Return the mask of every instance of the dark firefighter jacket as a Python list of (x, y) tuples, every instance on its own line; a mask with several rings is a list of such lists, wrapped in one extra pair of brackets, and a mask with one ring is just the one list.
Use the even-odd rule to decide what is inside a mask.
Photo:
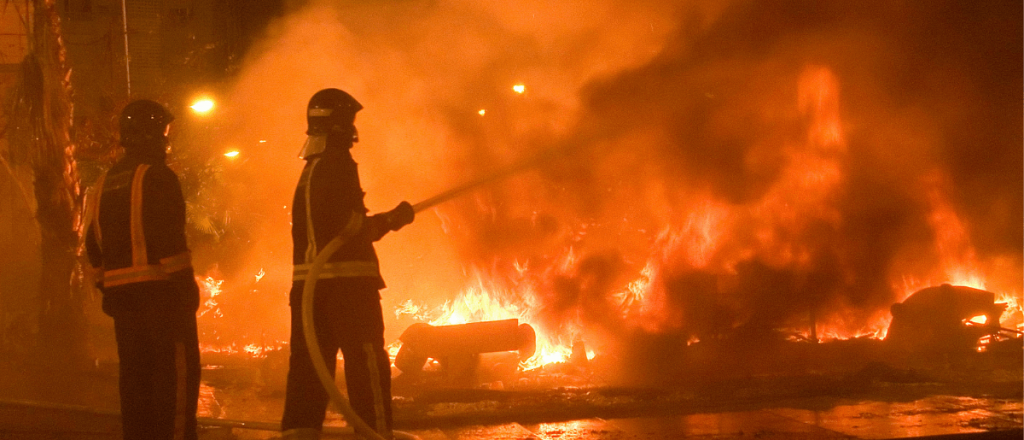
[(142, 283), (168, 281), (194, 283), (190, 255), (185, 236), (185, 205), (177, 176), (165, 165), (162, 157), (144, 157), (128, 155), (99, 178), (86, 217), (88, 228), (86, 235), (86, 248), (90, 262), (96, 272), (96, 280), (106, 294), (115, 293), (138, 286)]
[(347, 150), (332, 148), (308, 158), (297, 186), (292, 205), (292, 227), (294, 271), (291, 304), (297, 306), (302, 283), (306, 280), (309, 267), (321, 250), (336, 237), (343, 235), (345, 242), (330, 258), (320, 271), (318, 279), (347, 278), (350, 286), (379, 290), (386, 286), (379, 272), (378, 259), (372, 243), (378, 240), (389, 231), (383, 215), (368, 216), (356, 164)]

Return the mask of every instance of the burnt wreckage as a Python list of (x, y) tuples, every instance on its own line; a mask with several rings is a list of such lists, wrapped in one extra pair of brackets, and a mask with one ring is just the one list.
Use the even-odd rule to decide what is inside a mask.
[(997, 303), (995, 293), (968, 287), (943, 284), (917, 291), (902, 302), (891, 306), (892, 321), (889, 326), (886, 341), (893, 348), (911, 353), (926, 354), (961, 355), (982, 350), (984, 345), (996, 344), (1017, 339), (1021, 335), (1021, 331), (1000, 327), (1000, 319), (1008, 305), (1004, 303)]
[[(813, 344), (800, 351), (813, 356), (834, 356), (836, 350), (850, 349), (864, 355), (866, 361), (928, 360), (948, 357), (969, 358), (985, 351), (1011, 352), (1015, 349), (1021, 351), (1022, 331), (1001, 327), (1000, 322), (1009, 305), (997, 301), (996, 293), (965, 286), (943, 284), (916, 291), (900, 303), (893, 304), (890, 309), (892, 316), (885, 338), (860, 338), (860, 343), (835, 341), (839, 344)], [(429, 382), (438, 385), (472, 387), (481, 385), (481, 369), (489, 369), (494, 358), (486, 359), (486, 355), (500, 355), (497, 362), (508, 364), (514, 369), (517, 362), (526, 362), (536, 352), (537, 336), (532, 327), (515, 319), (508, 319), (453, 325), (431, 325), (420, 323), (409, 326), (399, 338), (402, 344), (394, 359), (394, 366), (408, 378), (440, 375), (444, 380)], [(714, 347), (733, 344), (745, 345), (742, 336), (751, 336), (741, 332), (719, 341), (707, 341)], [(785, 352), (803, 344), (790, 339), (788, 343), (780, 340), (772, 343)], [(700, 358), (707, 354), (699, 342), (689, 350), (682, 350)], [(733, 355), (756, 355), (755, 351), (741, 350)], [(822, 349), (829, 345), (836, 346), (824, 351), (812, 348), (819, 345)], [(893, 359), (892, 354), (901, 355)], [(519, 372), (528, 376), (530, 372)]]

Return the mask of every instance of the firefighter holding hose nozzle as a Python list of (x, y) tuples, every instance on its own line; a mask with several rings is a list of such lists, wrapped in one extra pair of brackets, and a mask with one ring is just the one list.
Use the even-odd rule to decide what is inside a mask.
[(127, 440), (144, 439), (197, 439), (196, 420), (200, 371), (198, 340), (195, 314), (199, 304), (199, 291), (194, 276), (185, 235), (185, 204), (177, 176), (165, 163), (168, 146), (167, 134), (173, 117), (162, 105), (150, 100), (139, 100), (127, 104), (120, 117), (120, 141), (126, 154), (99, 178), (90, 196), (85, 219), (87, 223), (86, 248), (97, 286), (103, 294), (102, 310), (113, 318), (119, 361), (119, 387), (123, 438)]
[(289, 303), (291, 310), (290, 356), (284, 412), (281, 425), (283, 439), (319, 439), (329, 397), (318, 378), (306, 346), (302, 321), (302, 295), (311, 264), (326, 245), (339, 237), (345, 242), (324, 264), (317, 275), (313, 311), (315, 330), (321, 353), (311, 354), (323, 357), (331, 374), (335, 371), (337, 351), (342, 351), (349, 400), (355, 413), (383, 438), (392, 438), (390, 359), (384, 345), (384, 328), (379, 289), (385, 288), (373, 244), (390, 231), (395, 231), (412, 222), (415, 215), (412, 205), (404, 201), (391, 211), (369, 216), (355, 163), (350, 150), (358, 139), (354, 121), (357, 112), (364, 107), (350, 95), (338, 89), (328, 88), (313, 94), (307, 108), (308, 137), (300, 155), (306, 162), (298, 183), (292, 205), (292, 228), (294, 271)]

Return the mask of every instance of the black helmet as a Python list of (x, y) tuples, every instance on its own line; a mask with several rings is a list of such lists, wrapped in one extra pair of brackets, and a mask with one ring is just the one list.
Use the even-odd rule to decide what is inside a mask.
[(123, 109), (120, 119), (120, 137), (121, 143), (126, 149), (147, 148), (158, 148), (162, 149), (167, 146), (166, 128), (175, 118), (160, 103), (144, 99), (131, 102)]
[(354, 121), (356, 113), (364, 107), (346, 92), (334, 88), (322, 89), (312, 96), (307, 107), (307, 121), (308, 125), (307, 134), (313, 136), (321, 136), (333, 132), (351, 132), (354, 136)]

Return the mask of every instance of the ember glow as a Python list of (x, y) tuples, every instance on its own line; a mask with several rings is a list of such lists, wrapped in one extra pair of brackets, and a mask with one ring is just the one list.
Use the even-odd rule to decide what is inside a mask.
[(246, 357), (257, 358), (262, 358), (266, 357), (269, 351), (280, 350), (282, 346), (261, 346), (253, 343), (242, 346), (233, 343), (226, 345), (220, 345), (214, 344), (200, 343), (200, 353), (212, 353), (226, 355), (242, 355)]
[(206, 296), (206, 299), (197, 313), (197, 317), (202, 317), (211, 312), (213, 317), (217, 317), (222, 316), (218, 303), (217, 297), (222, 293), (221, 288), (224, 280), (218, 280), (211, 276), (199, 279), (197, 276), (197, 281), (200, 287), (201, 293), (201, 298)]
[(257, 274), (255, 276), (255, 282), (257, 283), (261, 281), (266, 275), (266, 274), (262, 267)]
[[(224, 279), (219, 279), (212, 274), (205, 277), (196, 277), (200, 290), (201, 305), (196, 315), (200, 330), (200, 353), (227, 355), (239, 355), (251, 358), (265, 358), (269, 352), (280, 350), (285, 346), (286, 337), (270, 335), (263, 331), (257, 333), (237, 330), (247, 317), (241, 316), (238, 310), (246, 310), (245, 304), (239, 304), (238, 297), (235, 293), (225, 296), (225, 292), (232, 290), (230, 284), (226, 285)], [(255, 275), (254, 286), (267, 275), (262, 268)], [(228, 305), (225, 298), (230, 298), (234, 303)], [(255, 289), (246, 293), (259, 293)], [(258, 321), (255, 325), (259, 327)]]

